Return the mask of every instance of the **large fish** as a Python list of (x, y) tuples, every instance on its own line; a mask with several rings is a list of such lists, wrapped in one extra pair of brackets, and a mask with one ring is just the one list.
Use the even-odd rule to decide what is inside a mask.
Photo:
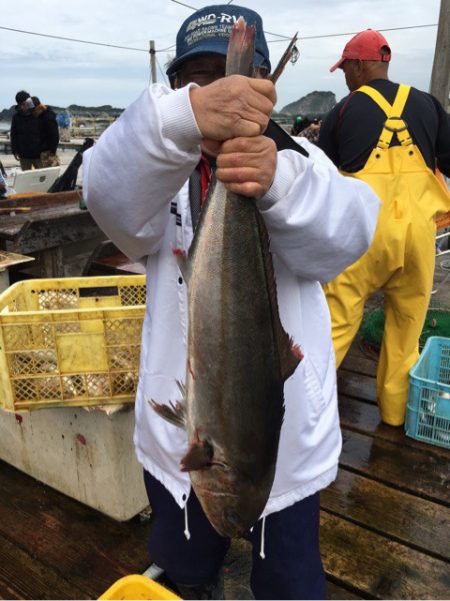
[[(188, 284), (188, 357), (185, 388), (180, 385), (185, 399), (169, 406), (151, 402), (154, 409), (171, 422), (186, 428), (189, 442), (188, 451), (181, 461), (181, 470), (189, 471), (192, 485), (207, 517), (219, 534), (230, 537), (242, 536), (259, 518), (267, 502), (273, 482), (284, 409), (283, 383), (295, 370), (301, 358), (301, 353), (284, 330), (279, 319), (276, 286), (266, 227), (253, 199), (242, 197), (228, 191), (219, 180), (211, 185), (188, 256), (177, 252), (180, 268)], [(250, 76), (253, 71), (255, 27), (247, 27), (240, 18), (231, 34), (227, 58), (226, 75), (237, 73)]]

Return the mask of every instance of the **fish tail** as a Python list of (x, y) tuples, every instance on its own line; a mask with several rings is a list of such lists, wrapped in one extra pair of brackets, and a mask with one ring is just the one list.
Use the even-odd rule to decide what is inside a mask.
[(255, 25), (248, 26), (243, 17), (240, 17), (232, 29), (229, 41), (226, 66), (226, 75), (238, 74), (250, 77), (253, 76), (253, 68), (255, 49), (255, 35), (256, 29)]

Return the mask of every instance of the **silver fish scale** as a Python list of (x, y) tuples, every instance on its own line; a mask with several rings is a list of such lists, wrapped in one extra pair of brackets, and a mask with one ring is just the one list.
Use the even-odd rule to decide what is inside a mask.
[[(258, 518), (265, 505), (272, 484), (283, 415), (283, 381), (272, 304), (270, 297), (267, 250), (261, 240), (267, 233), (262, 231), (254, 201), (227, 192), (222, 183), (218, 182), (204, 210), (191, 257), (192, 269), (189, 284), (189, 319), (187, 391), (187, 428), (189, 441), (204, 437), (214, 448), (214, 460), (227, 465), (229, 478), (218, 477), (216, 468), (191, 472), (191, 480), (202, 503), (202, 486), (215, 491), (216, 496), (227, 491), (241, 494), (245, 505), (252, 499), (252, 515), (248, 528)], [(248, 507), (236, 507), (233, 499), (234, 514), (241, 516), (250, 514)]]

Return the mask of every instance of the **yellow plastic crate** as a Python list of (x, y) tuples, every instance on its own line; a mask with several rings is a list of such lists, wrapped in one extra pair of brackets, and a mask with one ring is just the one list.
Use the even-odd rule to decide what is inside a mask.
[(142, 323), (145, 311), (146, 284), (144, 275), (46, 279), (22, 281), (13, 285), (0, 295), (0, 404), (7, 410), (16, 410), (63, 406), (83, 406), (130, 402), (134, 401), (137, 383)]
[(117, 581), (104, 593), (99, 598), (99, 600), (177, 600), (181, 599), (172, 592), (155, 581), (145, 576), (139, 575), (131, 575), (122, 578)]

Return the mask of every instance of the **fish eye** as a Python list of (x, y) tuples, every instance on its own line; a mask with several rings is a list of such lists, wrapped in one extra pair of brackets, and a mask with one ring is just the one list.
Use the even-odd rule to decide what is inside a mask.
[(240, 515), (235, 511), (232, 509), (230, 509), (229, 508), (225, 510), (224, 515), (225, 519), (231, 524), (236, 527), (240, 525), (241, 521)]

